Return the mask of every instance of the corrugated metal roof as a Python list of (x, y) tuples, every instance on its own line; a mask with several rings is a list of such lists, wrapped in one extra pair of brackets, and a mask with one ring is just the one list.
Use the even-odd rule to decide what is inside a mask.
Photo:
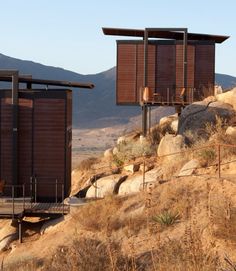
[[(102, 28), (105, 35), (125, 36), (136, 37), (140, 37), (144, 38), (144, 36), (145, 30), (139, 29), (135, 29), (115, 28)], [(151, 38), (160, 38), (169, 39), (182, 40), (183, 38), (183, 34), (182, 32), (174, 31), (170, 31), (166, 30), (162, 31), (154, 30), (148, 30), (148, 37)], [(216, 43), (221, 43), (228, 39), (230, 37), (228, 36), (216, 35), (204, 34), (192, 33), (188, 33), (188, 40), (200, 40), (213, 41)]]

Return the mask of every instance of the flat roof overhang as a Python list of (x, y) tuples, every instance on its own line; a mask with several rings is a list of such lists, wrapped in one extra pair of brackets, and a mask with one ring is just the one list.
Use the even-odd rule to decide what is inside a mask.
[[(183, 40), (183, 34), (184, 33), (180, 32), (180, 28), (159, 28), (162, 30), (154, 29), (156, 28), (137, 29), (115, 28), (109, 28), (103, 27), (102, 29), (104, 34), (107, 35), (121, 36), (138, 37), (144, 38), (145, 36), (145, 32), (147, 29), (148, 33), (148, 37), (151, 38), (161, 38), (168, 39)], [(205, 34), (192, 33), (188, 33), (187, 36), (188, 36), (188, 40), (196, 40), (213, 41), (216, 43), (221, 43), (228, 39), (230, 36), (215, 35)], [(183, 28), (183, 32), (185, 28)], [(178, 31), (175, 30), (178, 29)]]

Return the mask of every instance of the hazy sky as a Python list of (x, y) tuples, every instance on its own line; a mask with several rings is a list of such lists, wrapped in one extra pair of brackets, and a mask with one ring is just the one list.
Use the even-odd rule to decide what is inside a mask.
[(116, 37), (104, 36), (100, 27), (121, 27), (134, 28), (157, 27), (187, 27), (189, 32), (230, 35), (230, 39), (216, 47), (216, 72), (228, 74), (236, 76), (236, 0), (161, 0), (120, 0), (116, 1), (108, 0), (93, 1), (88, 0), (12, 0), (0, 0), (0, 27), (1, 31), (0, 48), (1, 53), (17, 58), (39, 62), (46, 65), (56, 66), (84, 74), (101, 72), (115, 66), (116, 59)]

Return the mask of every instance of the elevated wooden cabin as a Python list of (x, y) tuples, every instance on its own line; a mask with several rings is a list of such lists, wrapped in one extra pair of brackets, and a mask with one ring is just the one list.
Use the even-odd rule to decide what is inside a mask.
[(143, 30), (129, 29), (103, 28), (104, 34), (109, 35), (136, 37), (141, 37), (141, 40), (117, 40), (117, 66), (116, 89), (116, 101), (118, 105), (137, 105), (144, 102), (143, 97), (145, 88), (148, 89), (146, 104), (159, 105), (186, 105), (196, 101), (202, 100), (203, 98), (214, 94), (215, 74), (215, 43), (221, 43), (226, 40), (229, 36), (222, 36), (188, 33), (187, 29), (169, 28), (147, 28)]
[[(33, 79), (27, 79), (19, 77), (16, 72), (7, 71), (0, 71), (0, 80), (9, 81), (13, 80), (13, 89), (0, 89), (0, 181), (4, 184), (5, 188), (3, 192), (5, 196), (21, 196), (23, 195), (22, 189), (24, 184), (24, 197), (32, 197), (34, 201), (47, 202), (52, 202), (59, 201), (70, 195), (71, 181), (71, 155), (72, 133), (72, 91), (67, 88), (48, 89), (43, 88), (39, 89), (32, 88), (32, 84), (39, 84), (71, 87), (92, 88), (92, 84), (84, 84), (69, 82)], [(19, 82), (27, 83), (27, 89), (19, 89)], [(15, 75), (14, 80), (10, 76)]]

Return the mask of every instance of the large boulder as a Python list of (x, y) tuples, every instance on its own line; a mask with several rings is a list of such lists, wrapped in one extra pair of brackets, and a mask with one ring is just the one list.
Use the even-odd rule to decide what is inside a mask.
[(181, 169), (178, 175), (178, 177), (189, 176), (193, 174), (199, 166), (200, 164), (198, 160), (194, 159), (192, 160), (191, 160), (184, 165)]
[(236, 127), (229, 126), (226, 130), (226, 135), (236, 138)]
[(163, 126), (168, 125), (170, 125), (173, 121), (178, 119), (178, 114), (174, 114), (172, 115), (166, 116), (161, 118), (159, 122), (159, 125)]
[(86, 194), (86, 198), (90, 198), (99, 197), (101, 198), (107, 195), (111, 195), (112, 194), (117, 193), (118, 190), (120, 185), (127, 177), (127, 176), (117, 174), (113, 174), (115, 175), (112, 175), (101, 178), (92, 185), (88, 190)]
[(145, 174), (145, 180), (143, 179), (143, 175), (138, 175), (130, 177), (120, 185), (118, 194), (121, 195), (126, 195), (139, 192), (140, 191), (144, 189), (142, 188), (146, 188), (147, 184), (154, 183), (156, 183), (163, 174), (161, 168), (156, 168), (149, 171)]
[(185, 143), (184, 138), (182, 135), (177, 135), (177, 136), (169, 134), (166, 134), (161, 140), (157, 150), (157, 153), (159, 157), (164, 156), (175, 153), (179, 152), (185, 147)]
[(112, 159), (113, 155), (113, 149), (111, 148), (106, 150), (105, 150), (104, 154), (104, 158), (108, 160)]
[(217, 102), (218, 101), (220, 101), (224, 103), (230, 104), (234, 109), (235, 111), (236, 109), (236, 87), (231, 90), (224, 93), (223, 93), (216, 95)]
[(55, 219), (51, 219), (44, 223), (41, 228), (40, 230), (40, 234), (42, 235), (49, 232), (50, 231), (52, 231), (58, 229), (60, 223), (64, 221), (66, 216), (62, 216), (60, 217)]
[(220, 101), (207, 102), (206, 100), (200, 102), (196, 102), (186, 107), (182, 112), (180, 116), (179, 121), (178, 134), (182, 135), (189, 131), (198, 136), (205, 136), (205, 128), (207, 123), (216, 124), (216, 116), (217, 116), (225, 120), (229, 120), (235, 116), (235, 112), (233, 108), (230, 104), (224, 103)]
[(0, 222), (0, 251), (4, 251), (4, 250), (8, 249), (11, 243), (18, 238), (17, 228), (13, 226), (11, 220), (4, 220)]
[(133, 173), (132, 174), (139, 170), (140, 165), (138, 164), (132, 164), (124, 166), (124, 170), (129, 173)]

